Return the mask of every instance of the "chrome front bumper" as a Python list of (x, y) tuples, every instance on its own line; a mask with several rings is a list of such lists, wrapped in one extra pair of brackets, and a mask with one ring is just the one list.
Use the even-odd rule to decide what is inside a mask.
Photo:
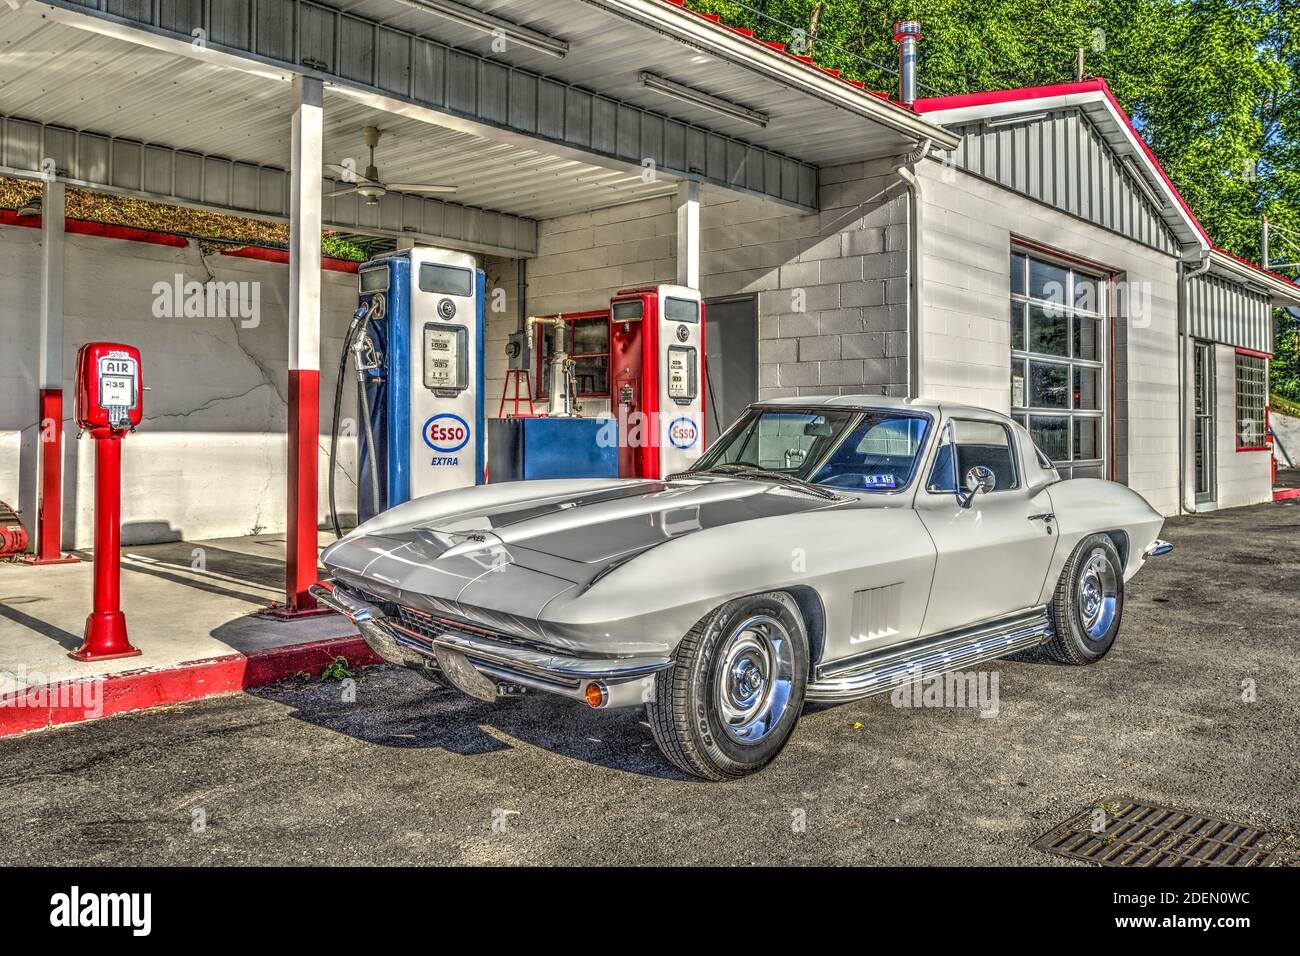
[(652, 693), (655, 674), (672, 666), (672, 658), (647, 656), (624, 658), (576, 657), (545, 648), (510, 643), (470, 626), (409, 611), (423, 620), (418, 629), (386, 612), (343, 584), (328, 582), (311, 586), (309, 590), (318, 602), (350, 618), (371, 648), (388, 662), (423, 670), (436, 669), (441, 676), (461, 690), (480, 699), (494, 700), (504, 688), (515, 686), (571, 697), (601, 708), (634, 705), (646, 702)]
[(1173, 544), (1157, 538), (1144, 552), (1144, 558), (1163, 555), (1171, 552), (1174, 548)]

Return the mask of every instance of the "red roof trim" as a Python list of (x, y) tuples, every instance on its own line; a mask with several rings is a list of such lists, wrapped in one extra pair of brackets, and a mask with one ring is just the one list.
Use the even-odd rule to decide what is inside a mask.
[(919, 98), (914, 102), (914, 108), (919, 113), (991, 105), (1048, 97), (1100, 91), (1109, 92), (1104, 79), (1091, 79), (1080, 82), (973, 93), (941, 97)]

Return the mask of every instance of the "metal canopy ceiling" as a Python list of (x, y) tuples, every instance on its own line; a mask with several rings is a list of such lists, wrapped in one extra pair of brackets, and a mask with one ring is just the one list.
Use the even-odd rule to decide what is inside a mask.
[[(907, 152), (928, 136), (952, 149), (949, 134), (902, 107), (856, 88), (661, 0), (465, 0), (465, 5), (569, 43), (569, 54), (561, 59), (507, 42), (504, 52), (491, 49), (492, 35), (395, 0), (319, 0), (321, 5), (371, 19), (684, 120), (817, 165), (841, 164)], [(644, 70), (768, 115), (770, 121), (765, 129), (669, 98), (643, 87), (638, 77)], [(769, 57), (784, 74), (758, 68)], [(810, 86), (802, 89), (791, 81), (806, 76)], [(826, 98), (810, 93), (809, 89), (825, 89)]]
[[(0, 3), (0, 115), (18, 117), (262, 165), (288, 167), (293, 103), (287, 83), (185, 57), (14, 11)], [(383, 112), (326, 89), (324, 161), (339, 163), (351, 157), (363, 168), (367, 159), (360, 129), (371, 124), (384, 131), (375, 160), (388, 181), (448, 183), (459, 187), (449, 199), (459, 204), (540, 219), (668, 194), (676, 188), (673, 181), (644, 182), (638, 174), (593, 165)], [(325, 202), (325, 219), (364, 226), (366, 211), (354, 196)]]

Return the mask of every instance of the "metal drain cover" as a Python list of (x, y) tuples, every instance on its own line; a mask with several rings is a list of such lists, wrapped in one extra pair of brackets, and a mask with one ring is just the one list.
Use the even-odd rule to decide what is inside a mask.
[(1033, 848), (1056, 855), (1100, 865), (1138, 867), (1167, 866), (1230, 866), (1235, 867), (1292, 866), (1300, 864), (1293, 850), (1280, 849), (1289, 836), (1178, 809), (1141, 803), (1123, 798), (1106, 798), (1051, 830), (1033, 843)]

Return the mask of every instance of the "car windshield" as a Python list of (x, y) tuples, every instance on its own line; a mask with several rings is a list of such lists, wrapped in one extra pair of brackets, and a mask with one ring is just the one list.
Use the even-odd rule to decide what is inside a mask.
[(900, 489), (910, 484), (929, 427), (929, 417), (886, 410), (753, 408), (699, 460), (689, 472), (759, 470), (817, 485), (850, 490), (887, 492)]

